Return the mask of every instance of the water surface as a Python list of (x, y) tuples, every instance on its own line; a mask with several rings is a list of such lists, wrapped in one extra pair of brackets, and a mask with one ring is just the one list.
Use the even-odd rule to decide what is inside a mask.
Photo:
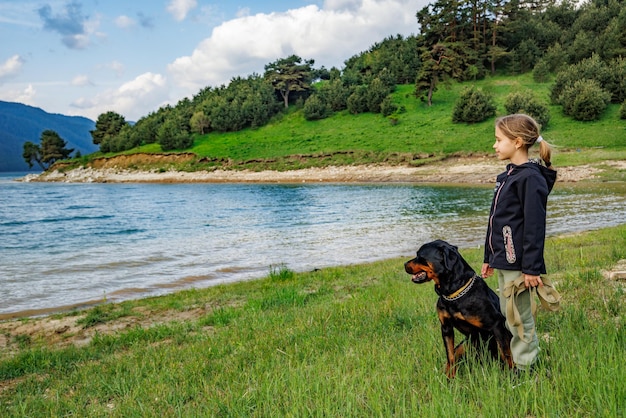
[[(413, 254), (422, 243), (435, 239), (444, 239), (462, 247), (482, 245), (492, 188), (397, 184), (393, 185), (322, 184), (316, 185), (202, 184), (99, 184), (23, 183), (11, 181), (14, 175), (0, 175), (0, 317), (20, 311), (44, 310), (102, 300), (118, 300), (160, 294), (187, 287), (205, 287), (213, 284), (253, 279), (267, 275), (271, 267), (283, 265), (295, 271), (304, 271), (331, 266), (355, 264)], [(626, 187), (620, 184), (589, 187), (577, 187), (558, 184), (549, 200), (548, 234), (560, 234), (626, 223)]]

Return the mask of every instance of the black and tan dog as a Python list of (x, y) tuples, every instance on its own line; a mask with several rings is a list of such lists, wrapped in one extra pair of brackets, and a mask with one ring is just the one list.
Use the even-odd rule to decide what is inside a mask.
[(412, 281), (419, 284), (432, 280), (435, 284), (435, 291), (439, 296), (436, 306), (441, 325), (441, 330), (447, 357), (446, 374), (450, 378), (454, 378), (456, 371), (455, 361), (465, 353), (464, 342), (454, 347), (454, 327), (466, 336), (466, 340), (478, 349), (485, 344), (494, 357), (500, 357), (510, 369), (514, 366), (510, 349), (511, 334), (505, 325), (505, 317), (500, 313), (499, 298), (461, 256), (456, 247), (444, 241), (438, 240), (423, 245), (417, 252), (417, 256), (405, 263), (405, 271), (412, 276)]

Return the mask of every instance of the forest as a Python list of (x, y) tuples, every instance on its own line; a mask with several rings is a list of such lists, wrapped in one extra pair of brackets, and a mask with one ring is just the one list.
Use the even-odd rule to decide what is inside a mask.
[[(417, 35), (406, 37), (400, 35), (390, 36), (346, 60), (343, 68), (316, 68), (314, 59), (304, 59), (294, 54), (266, 64), (264, 73), (233, 77), (228, 85), (205, 87), (192, 97), (182, 99), (175, 105), (164, 106), (131, 124), (115, 112), (101, 113), (91, 134), (101, 153), (122, 152), (142, 145), (158, 143), (163, 151), (191, 148), (195, 136), (260, 127), (294, 106), (302, 110), (306, 120), (324, 119), (338, 112), (361, 113), (370, 111), (392, 119), (403, 110), (392, 102), (390, 94), (400, 85), (414, 85), (413, 95), (431, 106), (439, 88), (454, 82), (467, 83), (497, 74), (516, 75), (531, 72), (536, 83), (551, 82), (550, 101), (561, 106), (565, 115), (577, 120), (598, 120), (609, 103), (620, 103), (620, 117), (626, 120), (626, 2), (622, 0), (591, 0), (581, 4), (570, 0), (556, 1), (447, 0), (434, 2), (415, 12)], [(473, 123), (490, 116), (488, 98), (470, 88), (452, 118), (454, 122)], [(531, 98), (519, 97), (520, 102), (512, 109), (526, 112), (541, 120), (541, 108)]]

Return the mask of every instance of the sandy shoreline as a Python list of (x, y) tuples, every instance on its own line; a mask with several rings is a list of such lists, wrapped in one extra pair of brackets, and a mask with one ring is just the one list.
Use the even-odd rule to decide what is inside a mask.
[[(492, 157), (468, 157), (450, 159), (417, 167), (405, 165), (388, 165), (378, 164), (343, 166), (334, 166), (285, 171), (218, 170), (189, 172), (152, 170), (146, 171), (114, 167), (105, 167), (101, 168), (83, 167), (65, 171), (57, 170), (36, 175), (28, 175), (21, 181), (30, 182), (111, 183), (192, 183), (196, 182), (217, 183), (395, 183), (459, 183), (478, 184), (493, 183), (497, 174), (504, 170), (505, 164)], [(591, 166), (558, 167), (558, 181), (575, 182), (592, 178), (601, 170)]]

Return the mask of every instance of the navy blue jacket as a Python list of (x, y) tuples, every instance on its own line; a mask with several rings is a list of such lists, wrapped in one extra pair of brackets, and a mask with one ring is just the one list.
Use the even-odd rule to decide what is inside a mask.
[(547, 198), (556, 180), (556, 171), (547, 168), (535, 162), (531, 161), (518, 166), (511, 164), (507, 165), (507, 170), (497, 176), (495, 191), (490, 211), (489, 220), (485, 244), (484, 262), (497, 269), (521, 271), (526, 274), (535, 275), (546, 274), (546, 269), (543, 255), (546, 230), (546, 216)]

